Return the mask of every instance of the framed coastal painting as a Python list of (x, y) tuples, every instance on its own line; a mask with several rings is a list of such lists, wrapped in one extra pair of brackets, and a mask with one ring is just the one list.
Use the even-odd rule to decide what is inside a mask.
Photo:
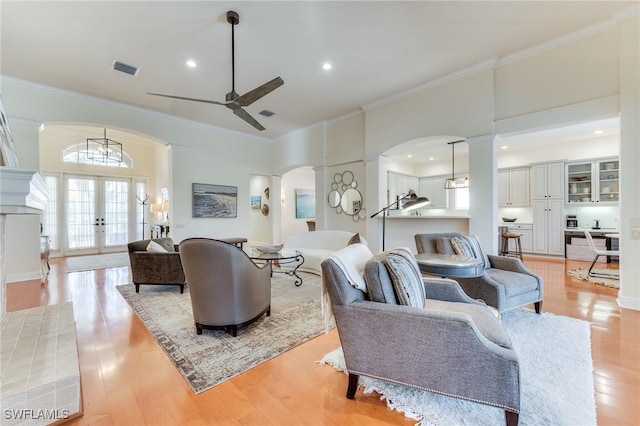
[(250, 196), (250, 208), (253, 210), (260, 210), (261, 208), (261, 196), (257, 195), (259, 196)]
[(192, 210), (194, 218), (233, 218), (237, 217), (237, 186), (218, 185), (212, 184), (192, 183)]
[(296, 218), (301, 219), (306, 219), (315, 218), (316, 213), (315, 210), (315, 189), (295, 189), (296, 214)]

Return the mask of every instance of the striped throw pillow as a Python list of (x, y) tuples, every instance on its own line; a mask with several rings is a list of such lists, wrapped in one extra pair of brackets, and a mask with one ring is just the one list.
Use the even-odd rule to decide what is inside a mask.
[(468, 241), (463, 237), (452, 237), (451, 240), (451, 244), (456, 255), (471, 257), (475, 257), (475, 254)]
[[(413, 263), (405, 253), (398, 253), (396, 248), (396, 252), (391, 251), (384, 257), (383, 262), (388, 272), (392, 282), (398, 303), (404, 305), (421, 308), (425, 308), (425, 302), (426, 296), (422, 279), (420, 272), (416, 268), (417, 264), (414, 258)], [(414, 256), (409, 252), (412, 257)]]

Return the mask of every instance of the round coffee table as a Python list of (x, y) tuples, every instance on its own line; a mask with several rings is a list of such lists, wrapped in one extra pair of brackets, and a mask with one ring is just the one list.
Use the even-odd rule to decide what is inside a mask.
[[(268, 263), (272, 277), (274, 273), (283, 273), (295, 277), (295, 285), (299, 287), (302, 283), (302, 278), (297, 273), (297, 271), (304, 262), (304, 257), (300, 251), (292, 249), (282, 249), (276, 253), (269, 253), (261, 252), (254, 247), (250, 247), (244, 250), (250, 258), (257, 263), (261, 262)], [(285, 264), (295, 264), (293, 270), (274, 270), (273, 265), (279, 266)]]

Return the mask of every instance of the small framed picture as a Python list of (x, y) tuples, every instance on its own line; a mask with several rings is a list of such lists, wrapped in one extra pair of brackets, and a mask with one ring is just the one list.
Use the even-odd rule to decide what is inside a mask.
[(261, 196), (257, 195), (259, 196), (250, 196), (250, 208), (253, 210), (260, 210), (261, 208)]

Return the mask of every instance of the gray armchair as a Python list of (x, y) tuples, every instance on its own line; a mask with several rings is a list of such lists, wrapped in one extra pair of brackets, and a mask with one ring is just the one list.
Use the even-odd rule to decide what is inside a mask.
[(189, 289), (197, 334), (201, 334), (203, 329), (223, 329), (235, 337), (239, 327), (247, 325), (259, 319), (264, 314), (270, 317), (271, 290), (270, 268), (266, 265), (258, 266), (249, 258), (245, 252), (235, 245), (222, 241), (204, 238), (192, 238), (181, 241), (179, 250)]
[[(505, 410), (507, 425), (517, 425), (520, 405), (520, 383), (518, 359), (508, 335), (491, 309), (465, 295), (455, 281), (438, 278), (424, 280), (427, 299), (425, 308), (397, 305), (389, 275), (379, 254), (365, 265), (365, 275), (368, 294), (352, 286), (338, 263), (331, 259), (322, 262), (322, 273), (330, 298), (349, 376), (346, 398), (355, 399), (359, 374), (413, 387), (432, 392), (501, 408)], [(384, 299), (385, 303), (372, 301), (367, 298)]]
[[(180, 257), (171, 238), (160, 238), (151, 240), (147, 239), (128, 243), (128, 249), (132, 275), (132, 280), (138, 294), (141, 285), (176, 285), (180, 287), (180, 292), (183, 293), (185, 282), (185, 278)], [(164, 248), (168, 252), (147, 252), (146, 249), (150, 241), (154, 241)]]
[[(520, 259), (491, 255), (487, 256), (489, 263), (481, 276), (470, 278), (455, 278), (467, 295), (474, 299), (480, 299), (502, 312), (515, 308), (533, 303), (536, 313), (541, 313), (544, 292), (543, 281), (541, 277), (529, 271)], [(438, 240), (463, 236), (459, 232), (445, 233), (415, 234), (415, 240), (418, 254), (425, 253), (438, 253)]]

